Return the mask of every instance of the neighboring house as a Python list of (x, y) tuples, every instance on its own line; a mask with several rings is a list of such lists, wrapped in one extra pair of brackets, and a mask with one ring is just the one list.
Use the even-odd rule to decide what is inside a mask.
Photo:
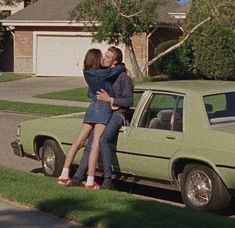
[[(26, 73), (38, 76), (82, 76), (83, 61), (85, 53), (89, 48), (94, 47), (100, 48), (103, 51), (107, 49), (108, 45), (104, 43), (100, 44), (96, 43), (91, 43), (91, 34), (83, 31), (83, 23), (70, 22), (69, 12), (76, 6), (79, 0), (38, 0), (38, 1), (2, 21), (2, 25), (7, 27), (12, 33), (14, 45), (14, 72), (19, 73)], [(178, 21), (185, 18), (185, 5), (183, 7), (174, 0), (171, 0), (167, 5), (159, 10), (159, 20), (158, 27), (153, 29), (151, 33), (142, 33), (133, 37), (133, 43), (140, 66), (143, 67), (144, 63), (152, 58), (154, 49), (158, 44), (166, 40), (177, 38), (181, 33), (177, 25)], [(128, 58), (127, 52), (124, 46), (120, 46), (124, 53), (124, 61), (130, 69), (130, 62)], [(152, 66), (149, 70), (149, 74), (153, 75), (157, 72)]]
[[(11, 32), (8, 27), (7, 30), (0, 26), (0, 71), (13, 71), (13, 67), (14, 63), (13, 62), (13, 47), (12, 36)], [(0, 0), (0, 15), (1, 19), (9, 16), (12, 15), (21, 10), (27, 6), (37, 1), (38, 0), (25, 0), (13, 6), (8, 6), (4, 5), (2, 0)]]
[(5, 14), (10, 15), (14, 14), (20, 10), (21, 10), (25, 7), (37, 1), (38, 0), (25, 0), (13, 6), (9, 6), (3, 5), (2, 6), (3, 2), (4, 1), (0, 0), (0, 12), (3, 12)]
[(24, 2), (22, 2), (14, 6), (9, 6), (1, 5), (2, 1), (0, 0), (0, 12), (1, 12), (7, 15), (11, 15), (24, 8)]

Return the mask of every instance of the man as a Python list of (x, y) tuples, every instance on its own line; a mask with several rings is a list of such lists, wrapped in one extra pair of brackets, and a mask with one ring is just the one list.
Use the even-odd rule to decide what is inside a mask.
[[(125, 114), (128, 110), (133, 104), (133, 87), (131, 78), (125, 73), (120, 74), (116, 80), (113, 84), (113, 90), (115, 97), (111, 97), (103, 90), (97, 93), (97, 99), (100, 100), (109, 102), (114, 108), (112, 116), (107, 124), (103, 133), (100, 139), (100, 147), (103, 165), (104, 173), (104, 180), (101, 189), (113, 189), (112, 178), (111, 180), (112, 172), (112, 151), (110, 143), (114, 137), (114, 136), (118, 134), (118, 130), (120, 129), (124, 122), (124, 118)], [(87, 170), (89, 155), (92, 139), (92, 134), (91, 134), (85, 146), (84, 153), (80, 163), (79, 167), (73, 177), (70, 185), (80, 186), (85, 175)], [(111, 67), (118, 63), (122, 63), (123, 59), (122, 51), (118, 48), (114, 47), (110, 47), (105, 54), (103, 58), (103, 65), (106, 67)]]

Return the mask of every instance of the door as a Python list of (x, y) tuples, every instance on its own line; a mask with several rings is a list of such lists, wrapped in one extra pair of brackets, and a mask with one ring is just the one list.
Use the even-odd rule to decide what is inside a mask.
[[(165, 180), (169, 180), (170, 176), (169, 170), (169, 162), (172, 156), (181, 146), (183, 135), (183, 97), (181, 96), (159, 93), (161, 94), (152, 94), (146, 106), (143, 110), (141, 117), (139, 118), (137, 126), (123, 127), (118, 137), (117, 155), (120, 166), (120, 170), (140, 176)], [(156, 124), (152, 124), (155, 120)]]

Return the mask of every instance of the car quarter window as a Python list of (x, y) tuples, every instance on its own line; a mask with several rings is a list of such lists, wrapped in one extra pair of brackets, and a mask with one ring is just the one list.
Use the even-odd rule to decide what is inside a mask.
[(170, 130), (177, 131), (182, 131), (183, 127), (183, 123), (182, 119), (183, 115), (183, 96), (174, 95), (170, 94), (154, 93), (150, 98), (146, 106), (143, 111), (139, 122), (138, 127), (142, 127), (152, 129)]
[(228, 93), (224, 93), (209, 95), (203, 97), (204, 104), (205, 108), (209, 121), (211, 125), (231, 122), (235, 122), (235, 92), (230, 92)]

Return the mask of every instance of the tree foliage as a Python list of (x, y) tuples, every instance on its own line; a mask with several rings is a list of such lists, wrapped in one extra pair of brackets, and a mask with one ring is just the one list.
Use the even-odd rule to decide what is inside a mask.
[[(160, 69), (165, 73), (170, 73), (170, 75), (177, 75), (178, 73), (179, 66), (182, 66), (182, 74), (185, 75), (185, 69), (187, 69), (187, 75), (189, 76), (200, 77), (218, 79), (235, 79), (235, 0), (193, 0), (189, 11), (187, 14), (187, 20), (184, 29), (184, 34), (181, 39), (181, 41), (159, 54), (155, 58)], [(162, 57), (160, 60), (159, 56)]]
[(195, 72), (199, 75), (203, 75), (208, 78), (219, 79), (227, 79), (235, 77), (235, 11), (233, 7), (234, 1), (230, 0), (197, 0), (192, 2), (192, 6), (190, 11), (188, 14), (188, 22), (186, 27), (187, 29), (191, 27), (205, 18), (209, 16), (211, 17), (211, 20), (198, 29), (189, 41), (192, 47), (193, 52), (194, 56), (194, 68)]
[(133, 67), (133, 71), (136, 77), (142, 77), (142, 74), (140, 70), (132, 44), (132, 36), (137, 33), (144, 32), (149, 32), (150, 26), (155, 24), (158, 16), (156, 11), (157, 7), (165, 3), (165, 0), (81, 0), (72, 12), (71, 14), (71, 18), (79, 22), (83, 22), (85, 26), (89, 31), (93, 31), (93, 36), (94, 40), (100, 42), (105, 41), (110, 44), (115, 44), (124, 43), (129, 51), (130, 59)]
[(0, 4), (0, 5), (4, 5), (13, 6), (23, 1), (24, 0), (2, 0)]

